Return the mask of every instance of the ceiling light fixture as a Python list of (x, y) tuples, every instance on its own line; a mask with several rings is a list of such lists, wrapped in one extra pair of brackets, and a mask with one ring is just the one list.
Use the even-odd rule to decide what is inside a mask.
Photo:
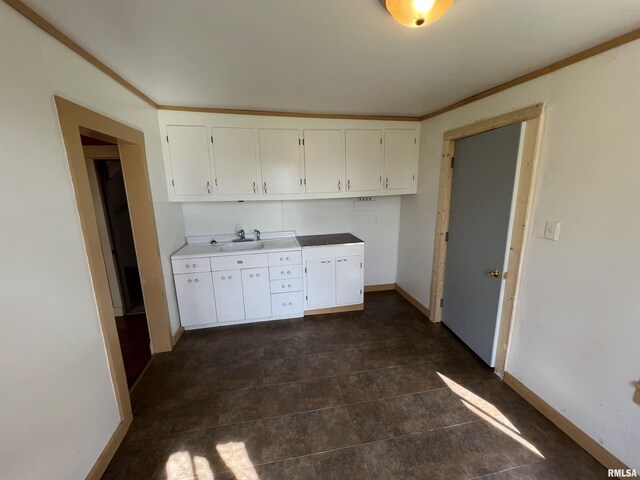
[(454, 0), (380, 0), (387, 10), (393, 17), (396, 21), (405, 26), (414, 28), (424, 26), (432, 23), (439, 19), (450, 7)]

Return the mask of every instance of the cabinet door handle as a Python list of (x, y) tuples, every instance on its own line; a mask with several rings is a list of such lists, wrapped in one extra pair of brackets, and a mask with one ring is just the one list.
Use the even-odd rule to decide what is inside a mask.
[(265, 195), (267, 192), (267, 182), (265, 182), (267, 181), (263, 182), (263, 187)]
[(256, 183), (257, 182), (253, 181), (253, 185), (252, 186), (254, 195), (256, 192)]
[(385, 182), (385, 188), (388, 188), (389, 184), (389, 180), (387, 176)]
[(350, 179), (348, 179), (347, 184), (347, 190), (350, 190), (351, 186), (350, 188)]
[(342, 190), (341, 189), (341, 182), (342, 181), (338, 180), (338, 191)]
[(210, 181), (207, 181), (206, 188), (207, 186), (207, 191), (210, 195), (211, 192), (210, 187)]

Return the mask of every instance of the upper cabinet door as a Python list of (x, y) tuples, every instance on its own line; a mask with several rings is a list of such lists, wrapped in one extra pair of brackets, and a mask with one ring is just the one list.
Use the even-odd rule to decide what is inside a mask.
[(304, 148), (305, 184), (307, 193), (338, 193), (342, 191), (344, 186), (343, 178), (342, 143), (342, 130), (304, 130)]
[(206, 126), (167, 126), (167, 139), (171, 165), (171, 169), (174, 192), (176, 196), (204, 195), (211, 194), (212, 182), (209, 147), (209, 141)]
[(250, 128), (221, 128), (213, 127), (212, 132), (214, 161), (216, 176), (217, 191), (218, 195), (254, 195), (258, 193), (257, 176), (257, 163), (255, 130)]
[(384, 184), (384, 188), (390, 190), (415, 188), (418, 159), (417, 133), (415, 129), (385, 129), (384, 154), (385, 175)]
[(382, 131), (378, 129), (368, 129), (366, 130), (346, 130), (346, 179), (347, 183), (346, 187), (347, 191), (373, 191), (381, 189), (382, 171)]
[(286, 194), (300, 194), (302, 181), (300, 155), (300, 138), (298, 129), (259, 129), (259, 135), (260, 157), (261, 163), (263, 186), (262, 184), (263, 193), (267, 195)]

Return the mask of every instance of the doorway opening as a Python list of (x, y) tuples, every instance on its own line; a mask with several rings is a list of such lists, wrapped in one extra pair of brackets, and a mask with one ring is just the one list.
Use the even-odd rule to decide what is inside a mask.
[[(102, 333), (110, 376), (120, 418), (120, 422), (86, 478), (100, 478), (124, 437), (133, 419), (130, 397), (111, 294), (105, 258), (111, 256), (110, 250), (106, 256), (101, 245), (98, 223), (89, 174), (96, 169), (88, 167), (94, 163), (86, 160), (84, 149), (108, 149), (107, 156), (101, 156), (96, 152), (91, 153), (91, 158), (119, 159), (126, 191), (127, 205), (135, 249), (152, 353), (171, 351), (174, 344), (171, 328), (155, 218), (147, 167), (144, 132), (83, 107), (61, 97), (54, 96), (75, 195), (95, 298), (99, 324)], [(82, 147), (82, 135), (108, 143)]]
[[(495, 373), (502, 377), (505, 370), (523, 256), (529, 224), (530, 211), (543, 105), (538, 104), (448, 131), (443, 135), (443, 150), (441, 167), (430, 301), (431, 321), (441, 322), (443, 314), (445, 279), (452, 269), (447, 264), (447, 255), (450, 226), (455, 229), (456, 224), (450, 224), (452, 209), (457, 208), (452, 203), (454, 153), (456, 142), (467, 143), (471, 137), (511, 126), (513, 131), (512, 139), (518, 138), (519, 145), (515, 150), (519, 155), (514, 184), (510, 185), (507, 176), (503, 175), (503, 183), (506, 189), (502, 198), (515, 194), (506, 200), (509, 212), (502, 226), (506, 251), (502, 250), (504, 258), (496, 257), (495, 263), (468, 273), (486, 281), (490, 278), (503, 283), (493, 292), (495, 299), (493, 324), (492, 339), (494, 351), (491, 363), (495, 362)], [(488, 197), (494, 195), (496, 190), (490, 182), (480, 185)], [(469, 329), (472, 335), (477, 334), (478, 325), (472, 317)], [(465, 203), (474, 205), (486, 199), (479, 196)], [(476, 226), (478, 231), (492, 227), (485, 222)], [(476, 171), (475, 182), (480, 184), (483, 180)], [(508, 272), (501, 272), (501, 265), (508, 265)], [(498, 145), (502, 145), (499, 135), (494, 139)], [(471, 175), (469, 184), (473, 188), (473, 179)], [(473, 150), (483, 148), (476, 144)], [(473, 298), (464, 298), (465, 303)], [(482, 296), (483, 292), (479, 291), (477, 296)], [(449, 290), (457, 287), (449, 285)], [(520, 123), (522, 131), (519, 138)], [(495, 155), (489, 151), (488, 156)], [(475, 243), (471, 248), (476, 249)]]
[(123, 170), (117, 145), (106, 141), (85, 135), (80, 135), (87, 164), (87, 169), (100, 240), (103, 253), (119, 342), (122, 354), (128, 388), (131, 389), (144, 370), (151, 358), (151, 349), (149, 329), (145, 312), (142, 286), (135, 247)]

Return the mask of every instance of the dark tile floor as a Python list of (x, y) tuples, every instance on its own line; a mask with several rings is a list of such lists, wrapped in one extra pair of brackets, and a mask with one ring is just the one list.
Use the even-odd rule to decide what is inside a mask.
[(304, 319), (186, 332), (172, 353), (156, 355), (132, 394), (134, 422), (103, 478), (108, 479), (228, 480), (315, 479), (595, 479), (606, 478), (606, 470), (491, 373), (445, 326), (433, 324), (394, 292), (367, 293), (364, 312), (317, 316)]

